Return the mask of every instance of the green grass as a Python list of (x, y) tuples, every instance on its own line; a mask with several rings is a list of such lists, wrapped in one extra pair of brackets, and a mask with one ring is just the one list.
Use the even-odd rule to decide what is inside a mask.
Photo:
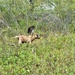
[[(44, 37), (44, 36), (42, 37), (38, 40), (33, 41), (33, 43), (31, 44), (26, 43), (19, 45), (18, 44), (18, 40), (14, 39), (13, 36), (15, 35), (9, 36), (12, 34), (12, 30), (8, 36), (7, 33), (4, 33), (4, 37), (5, 41), (3, 41), (3, 38), (0, 38), (1, 39), (0, 42), (0, 75), (75, 75), (75, 34), (73, 34), (69, 33), (65, 35), (61, 34), (55, 34), (51, 33), (47, 35), (49, 36)], [(8, 33), (8, 30), (7, 31)]]
[[(54, 5), (56, 9), (48, 11), (39, 9), (40, 10), (36, 9), (41, 4), (42, 0), (35, 0), (34, 7), (35, 8), (31, 8), (31, 6), (28, 0), (1, 0), (0, 3), (0, 20), (3, 22), (0, 22), (1, 26), (0, 24), (0, 75), (75, 75), (75, 32), (75, 23), (73, 13), (73, 9), (71, 13), (68, 8), (68, 11), (70, 12), (63, 14), (59, 12), (63, 11), (59, 9), (60, 11), (56, 10), (60, 7), (59, 3), (60, 5), (61, 0), (60, 3), (58, 0), (57, 3), (56, 3), (56, 1), (51, 2), (50, 0), (51, 5)], [(33, 25), (36, 27), (35, 30), (35, 34), (38, 33), (41, 37), (38, 41), (38, 39), (32, 42), (34, 43), (31, 44), (26, 43), (19, 45), (18, 44), (18, 40), (13, 37), (16, 35), (23, 34), (27, 34), (27, 28)], [(57, 33), (56, 31), (64, 32), (65, 33), (69, 31), (74, 33), (68, 33), (65, 35), (61, 33)], [(11, 29), (7, 28), (7, 26), (11, 27)], [(61, 7), (64, 6), (62, 4), (61, 2)], [(72, 13), (72, 16), (68, 15)], [(65, 18), (69, 17), (68, 20)], [(57, 5), (58, 2), (59, 4)], [(32, 9), (33, 11), (30, 10)], [(64, 8), (63, 10), (65, 11)], [(70, 20), (73, 19), (72, 21)], [(67, 7), (66, 8), (67, 10)], [(54, 32), (51, 32), (52, 31)]]

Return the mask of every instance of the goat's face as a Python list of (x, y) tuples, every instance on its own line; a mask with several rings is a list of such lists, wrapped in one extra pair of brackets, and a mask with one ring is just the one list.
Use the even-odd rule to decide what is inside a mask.
[(35, 35), (36, 40), (37, 39), (40, 39), (40, 36), (39, 35)]

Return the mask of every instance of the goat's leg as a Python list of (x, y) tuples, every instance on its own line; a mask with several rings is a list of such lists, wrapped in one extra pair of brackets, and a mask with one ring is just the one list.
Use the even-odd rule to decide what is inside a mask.
[(22, 42), (19, 38), (19, 43), (17, 44), (21, 44)]
[(29, 43), (31, 44), (31, 40)]

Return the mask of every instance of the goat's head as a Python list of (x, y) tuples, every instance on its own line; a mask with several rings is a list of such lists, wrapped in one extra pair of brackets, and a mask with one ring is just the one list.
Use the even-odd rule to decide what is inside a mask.
[(35, 37), (36, 39), (40, 39), (40, 36), (36, 34)]

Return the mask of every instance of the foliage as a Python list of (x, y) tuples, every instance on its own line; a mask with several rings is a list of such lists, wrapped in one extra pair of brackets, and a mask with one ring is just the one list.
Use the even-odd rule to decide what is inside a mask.
[[(0, 75), (74, 75), (75, 73), (75, 45), (74, 47), (75, 43), (75, 20), (75, 0), (68, 0), (70, 1), (64, 0), (32, 0), (34, 2), (29, 2), (30, 0), (0, 0)], [(38, 41), (38, 39), (32, 42), (32, 44), (25, 43), (20, 45), (18, 45), (18, 40), (13, 37), (20, 34), (23, 34), (28, 35), (27, 32), (27, 28), (32, 25), (33, 25), (37, 28), (35, 28), (35, 33), (33, 34), (38, 34), (40, 35), (40, 39)]]
[[(71, 30), (70, 25), (72, 25), (71, 23), (73, 22), (74, 24), (74, 18), (75, 20), (74, 13), (74, 5), (75, 1), (72, 0), (68, 2), (67, 0), (63, 0), (61, 1), (57, 0), (56, 2), (56, 0), (50, 1), (49, 0), (43, 1), (44, 0), (39, 1), (35, 0), (35, 1), (33, 0), (33, 1), (32, 5), (29, 1), (30, 0), (17, 0), (19, 1), (15, 0), (5, 0), (7, 1), (2, 0), (1, 2), (0, 0), (0, 13), (1, 11), (0, 16), (0, 20), (4, 21), (3, 22), (2, 24), (4, 25), (5, 24), (7, 26), (16, 28), (18, 31), (18, 28), (24, 28), (31, 25), (35, 25), (38, 29), (39, 25), (42, 29), (44, 27), (44, 30), (47, 30), (45, 29), (46, 27), (49, 30), (48, 28), (50, 28), (50, 31), (61, 31), (59, 32), (65, 31), (65, 32), (69, 30)], [(47, 27), (46, 26), (47, 24), (49, 26)]]
[(75, 47), (75, 42), (74, 40), (75, 34), (71, 34), (69, 33), (66, 35), (65, 35), (58, 33), (56, 34), (50, 33), (49, 36), (45, 37), (42, 37), (38, 40), (33, 41), (33, 43), (31, 45), (27, 43), (21, 44), (23, 45), (18, 45), (17, 42), (19, 41), (15, 40), (13, 41), (14, 38), (8, 37), (10, 39), (7, 39), (5, 43), (1, 43), (0, 41), (0, 74), (3, 75), (19, 75), (19, 74), (23, 75), (27, 74), (25, 75), (36, 75), (40, 74), (40, 75), (44, 74), (49, 75), (49, 74), (54, 75), (59, 74), (59, 75), (63, 74), (66, 75), (70, 75), (70, 74), (74, 75), (75, 71), (74, 66), (75, 68), (75, 53), (74, 55), (75, 51), (74, 49)]

